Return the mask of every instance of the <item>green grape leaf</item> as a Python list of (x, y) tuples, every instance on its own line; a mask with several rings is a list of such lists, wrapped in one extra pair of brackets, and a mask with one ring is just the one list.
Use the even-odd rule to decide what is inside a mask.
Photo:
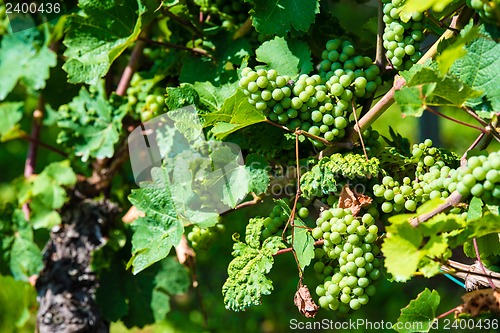
[(231, 97), (231, 96), (237, 88), (238, 84), (237, 82), (225, 84), (218, 87), (214, 86), (211, 82), (208, 81), (204, 82), (195, 82), (193, 86), (199, 96), (200, 102), (208, 111), (212, 112), (216, 112), (220, 110), (224, 104), (225, 100)]
[[(105, 275), (115, 276), (116, 280), (112, 281), (108, 277), (109, 283), (107, 287), (115, 289), (117, 283), (120, 291), (124, 294), (126, 303), (125, 314), (121, 319), (127, 327), (131, 327), (135, 326), (142, 327), (148, 324), (164, 321), (167, 314), (170, 310), (170, 301), (172, 296), (187, 293), (190, 282), (190, 278), (186, 269), (177, 261), (172, 257), (168, 257), (137, 275), (133, 275), (126, 271), (124, 266), (119, 268), (119, 274), (113, 274), (112, 270), (105, 271)], [(105, 305), (114, 306), (111, 300), (105, 300), (104, 296), (111, 294), (106, 291), (102, 290), (97, 292), (99, 304), (103, 309)]]
[(441, 53), (436, 56), (436, 60), (438, 64), (439, 69), (442, 75), (445, 75), (456, 60), (466, 55), (467, 52), (464, 46), (469, 43), (478, 36), (480, 30), (476, 27), (470, 27), (470, 29), (464, 29), (461, 33), (457, 38), (452, 44), (447, 46)]
[(235, 94), (226, 100), (220, 111), (205, 115), (205, 126), (213, 126), (211, 131), (218, 139), (222, 139), (226, 137), (230, 134), (240, 129), (257, 123), (264, 122), (266, 118), (263, 113), (250, 104), (248, 102), (247, 97), (242, 91), (238, 89)]
[(293, 241), (293, 247), (297, 256), (298, 261), (301, 268), (302, 269), (308, 266), (315, 255), (314, 249), (314, 245), (315, 241), (311, 234), (310, 230), (308, 230), (306, 225), (299, 219), (295, 219), (293, 229), (294, 236)]
[(280, 37), (275, 37), (274, 39), (263, 43), (256, 51), (256, 59), (261, 62), (266, 63), (271, 68), (276, 70), (281, 75), (287, 75), (291, 77), (294, 77), (299, 74), (306, 74), (313, 70), (310, 50), (305, 42), (294, 40), (288, 41)]
[(309, 198), (313, 196), (322, 196), (331, 192), (339, 193), (337, 183), (345, 179), (353, 180), (357, 178), (365, 179), (369, 179), (377, 176), (380, 172), (379, 161), (377, 158), (373, 157), (367, 161), (364, 155), (351, 153), (345, 154), (340, 154), (336, 153), (328, 157), (324, 157), (309, 171), (303, 174), (300, 181), (302, 194), (305, 198)]
[(62, 68), (68, 73), (68, 82), (77, 83), (97, 84), (98, 80), (108, 72), (111, 65), (138, 37), (141, 31), (150, 18), (149, 14), (157, 8), (157, 2), (150, 0), (139, 0), (135, 1), (115, 0), (103, 1), (91, 0), (79, 1), (79, 6), (84, 13), (74, 13), (67, 18), (68, 29), (63, 42), (66, 47), (64, 54), (66, 61)]
[(250, 177), (249, 192), (253, 192), (257, 195), (264, 193), (267, 189), (270, 183), (270, 179), (268, 171), (270, 167), (266, 159), (261, 156), (253, 153), (248, 155), (245, 163), (247, 171)]
[(199, 96), (197, 92), (191, 84), (182, 84), (178, 87), (168, 87), (167, 90), (165, 102), (167, 106), (168, 110), (173, 110), (184, 107), (189, 105), (193, 105), (198, 106), (199, 104)]
[(19, 81), (30, 90), (39, 90), (45, 87), (45, 82), (49, 77), (49, 69), (57, 64), (56, 54), (45, 45), (38, 49), (34, 46), (32, 41), (27, 41), (21, 38), (16, 34), (4, 35), (0, 48), (0, 77), (3, 77), (0, 81), (0, 100), (5, 99), (7, 95), (11, 92)]
[(29, 179), (22, 190), (24, 194), (19, 196), (20, 205), (29, 202), (31, 210), (30, 221), (34, 229), (48, 228), (61, 223), (60, 215), (55, 210), (62, 208), (67, 199), (66, 191), (64, 187), (69, 187), (75, 185), (77, 180), (76, 175), (72, 169), (69, 160), (59, 162), (55, 162), (48, 165), (40, 174)]
[(133, 273), (136, 274), (141, 271), (167, 256), (173, 246), (177, 246), (181, 239), (183, 232), (183, 226), (178, 218), (169, 185), (165, 181), (168, 176), (162, 169), (154, 168), (152, 171), (153, 182), (149, 183), (142, 183), (140, 189), (133, 190), (129, 197), (129, 201), (133, 204), (141, 211), (145, 213), (145, 217), (141, 217), (135, 220), (132, 225), (134, 232), (132, 239), (132, 257), (127, 266), (133, 266)]
[(10, 269), (13, 276), (16, 280), (28, 281), (29, 277), (35, 274), (38, 274), (43, 267), (42, 256), (40, 248), (31, 240), (20, 237), (16, 237), (10, 251)]
[[(481, 258), (486, 258), (492, 256), (500, 256), (500, 233), (492, 233), (487, 235), (480, 237), (476, 239), (479, 254)], [(469, 242), (464, 243), (464, 254), (471, 258), (477, 258), (475, 249), (472, 241), (467, 241)]]
[(460, 77), (452, 74), (441, 75), (437, 62), (428, 62), (422, 65), (418, 64), (414, 66), (408, 71), (400, 72), (407, 82), (406, 86), (399, 90), (395, 94), (395, 99), (398, 104), (402, 106), (403, 114), (415, 116), (419, 117), (427, 106), (447, 106), (462, 107), (468, 99), (479, 97), (482, 94), (474, 88), (461, 81)]
[(467, 213), (467, 221), (470, 222), (478, 220), (482, 217), (483, 213), (483, 203), (481, 199), (477, 197), (473, 197), (470, 202), (469, 205)]
[(436, 12), (440, 12), (444, 10), (447, 6), (456, 1), (457, 0), (406, 0), (401, 6), (401, 10), (399, 14), (403, 22), (408, 22), (411, 18), (414, 12), (422, 13), (431, 8)]
[(422, 234), (415, 232), (415, 230), (408, 222), (404, 221), (400, 223), (394, 223), (387, 227), (387, 236), (382, 245), (382, 251), (385, 257), (384, 264), (390, 274), (392, 274), (396, 281), (403, 282), (412, 278), (413, 274), (417, 271), (420, 260), (425, 256), (425, 253), (419, 249), (423, 240)]
[(307, 31), (312, 23), (315, 21), (315, 16), (319, 11), (319, 0), (252, 0), (253, 8), (250, 13), (253, 20), (253, 24), (258, 32), (267, 35), (273, 35), (284, 36), (293, 29), (301, 31)]
[(241, 311), (253, 305), (257, 305), (261, 304), (261, 299), (263, 295), (269, 295), (273, 289), (272, 281), (266, 277), (273, 265), (274, 261), (273, 255), (281, 248), (285, 247), (280, 237), (276, 236), (268, 238), (261, 244), (260, 239), (264, 218), (252, 218), (249, 222), (246, 228), (246, 244), (239, 241), (236, 236), (236, 242), (233, 247), (233, 256), (235, 257), (230, 263), (228, 267), (228, 277), (223, 286), (222, 291), (226, 308), (235, 311)]
[(404, 87), (401, 89), (396, 91), (394, 97), (396, 102), (400, 108), (402, 113), (406, 115), (412, 115), (410, 116), (420, 117), (426, 109), (425, 101), (433, 92), (436, 87), (436, 83), (432, 83), (428, 84), (424, 84), (419, 86), (408, 87)]
[(480, 25), (479, 30), (480, 36), (474, 40), (465, 47), (467, 52), (465, 56), (457, 60), (451, 67), (450, 72), (457, 76), (463, 82), (472, 88), (483, 92), (481, 96), (471, 96), (467, 98), (480, 97), (482, 98), (471, 99), (468, 104), (472, 106), (479, 106), (485, 98), (491, 105), (491, 109), (496, 111), (500, 109), (500, 91), (498, 88), (500, 85), (500, 46), (496, 41), (500, 36), (499, 28), (491, 25)]
[[(217, 168), (211, 172), (207, 172), (204, 170), (201, 174), (203, 178), (201, 185), (209, 192), (220, 198), (220, 201), (233, 209), (249, 192), (249, 175), (245, 167), (238, 163), (240, 156), (233, 153), (231, 147), (222, 144), (215, 147), (209, 156), (211, 164)], [(200, 178), (195, 176), (194, 178)]]
[(410, 302), (405, 308), (401, 309), (401, 314), (397, 321), (393, 326), (393, 329), (400, 333), (424, 332), (428, 332), (431, 330), (433, 322), (436, 316), (436, 311), (440, 301), (440, 294), (435, 290), (431, 291), (425, 287), (424, 291), (419, 294), (416, 299), (410, 301)]
[(186, 293), (188, 291), (190, 284), (190, 277), (185, 267), (172, 257), (168, 257), (160, 262), (160, 268), (154, 279), (154, 284), (155, 286), (152, 293), (151, 307), (155, 321), (158, 322), (165, 320), (167, 314), (170, 310), (170, 295), (177, 295)]
[(22, 119), (23, 115), (23, 102), (4, 102), (0, 104), (0, 119), (3, 119), (0, 123), (0, 142), (6, 141), (11, 138), (17, 136), (14, 134), (19, 127), (18, 122)]
[(125, 108), (118, 108), (111, 104), (106, 97), (104, 82), (101, 82), (98, 86), (90, 86), (89, 90), (83, 86), (79, 94), (68, 105), (64, 105), (59, 108), (59, 118), (57, 124), (62, 129), (58, 137), (58, 142), (74, 148), (75, 155), (81, 157), (84, 162), (93, 157), (101, 159), (106, 158), (111, 158), (114, 154), (114, 144), (118, 142), (123, 127), (122, 120), (126, 113)]
[(16, 281), (13, 277), (0, 275), (0, 284), (3, 288), (0, 288), (0, 332), (15, 332), (22, 331), (23, 327), (30, 318), (30, 310), (36, 307), (36, 289), (27, 282), (20, 281)]

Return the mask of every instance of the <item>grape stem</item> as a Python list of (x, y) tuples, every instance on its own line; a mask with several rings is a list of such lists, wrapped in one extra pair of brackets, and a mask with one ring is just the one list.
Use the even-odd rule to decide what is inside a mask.
[(48, 144), (34, 138), (24, 133), (21, 133), (19, 138), (24, 140), (32, 142), (36, 142), (39, 146), (56, 153), (64, 157), (65, 157), (69, 156), (65, 152), (54, 147)]
[[(273, 256), (275, 256), (290, 252), (294, 251), (293, 247), (288, 247), (290, 248), (281, 249), (276, 252)], [(317, 240), (314, 244), (315, 247), (320, 246), (322, 246), (324, 244), (324, 240), (322, 238), (321, 240)]]
[(483, 132), (479, 134), (479, 135), (467, 150), (465, 151), (460, 160), (460, 164), (461, 166), (465, 166), (467, 161), (467, 156), (468, 152), (475, 148), (483, 138), (487, 135)]
[[(367, 162), (369, 162), (369, 157), (368, 157), (366, 149), (362, 135), (362, 132), (358, 131), (359, 138), (364, 154)], [(353, 98), (352, 102), (352, 106), (353, 114), (356, 126), (358, 125), (358, 118), (356, 112), (356, 106)]]
[(436, 115), (444, 118), (454, 122), (462, 125), (468, 127), (475, 129), (483, 133), (488, 133), (488, 131), (484, 128), (476, 126), (466, 123), (454, 118), (448, 116), (440, 112), (429, 106), (426, 106), (426, 110)]
[(440, 315), (435, 318), (436, 320), (441, 319), (449, 315), (458, 310), (463, 306), (461, 305), (458, 306), (452, 309), (447, 311)]
[(463, 108), (467, 113), (475, 119), (483, 126), (484, 126), (485, 130), (487, 133), (492, 135), (496, 140), (500, 142), (500, 135), (496, 129), (495, 124), (489, 123), (488, 123), (480, 117), (472, 110), (470, 108), (464, 107), (466, 108)]
[(438, 214), (444, 212), (460, 203), (463, 197), (457, 192), (459, 191), (454, 191), (446, 200), (445, 202), (428, 213), (422, 214), (416, 217), (409, 220), (409, 222), (413, 227), (417, 227), (419, 224), (427, 221)]
[(147, 43), (150, 44), (176, 49), (189, 51), (195, 54), (197, 54), (208, 57), (208, 58), (212, 58), (214, 57), (205, 50), (200, 48), (192, 48), (172, 43), (163, 41), (162, 42), (145, 38), (140, 38), (139, 40)]
[(383, 4), (381, 0), (379, 0), (378, 11), (378, 22), (377, 35), (376, 54), (375, 63), (382, 71), (385, 67), (386, 63), (386, 59), (383, 44), (383, 36), (384, 32), (385, 24), (383, 20), (384, 13), (383, 12)]
[(473, 238), (473, 244), (477, 260), (477, 263), (480, 269), (482, 270), (486, 277), (491, 288), (494, 290), (497, 288), (489, 276), (487, 276), (487, 273), (485, 268), (481, 260), (477, 242), (477, 238)]
[[(40, 93), (38, 97), (37, 106), (33, 113), (32, 127), (31, 132), (31, 138), (34, 139), (30, 142), (26, 159), (25, 164), (24, 173), (24, 177), (27, 178), (31, 177), (35, 172), (36, 164), (38, 153), (38, 149), (41, 130), (42, 122), (44, 115), (45, 108), (43, 95)], [(24, 203), (22, 207), (23, 212), (26, 220), (29, 220), (30, 216), (30, 210), (29, 203)]]
[[(79, 193), (84, 196), (91, 197), (97, 196), (101, 191), (108, 189), (115, 174), (123, 164), (127, 161), (129, 157), (128, 142), (126, 138), (122, 138), (113, 156), (113, 158), (97, 159), (92, 165), (93, 170), (92, 175), (88, 178), (80, 179), (77, 185)], [(125, 96), (132, 77), (136, 70), (145, 45), (143, 41), (138, 40), (135, 45), (128, 63), (123, 72), (116, 91), (116, 94), (120, 96)], [(146, 34), (147, 26), (141, 34)], [(131, 127), (126, 129), (131, 131), (135, 128)]]

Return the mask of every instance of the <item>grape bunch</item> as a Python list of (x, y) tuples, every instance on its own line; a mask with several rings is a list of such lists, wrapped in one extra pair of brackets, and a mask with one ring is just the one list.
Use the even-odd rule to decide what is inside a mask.
[(401, 6), (405, 0), (383, 0), (383, 20), (385, 24), (383, 39), (383, 45), (386, 51), (386, 56), (392, 64), (395, 69), (400, 70), (408, 69), (419, 60), (422, 56), (420, 49), (420, 42), (424, 39), (423, 30), (423, 21), (424, 15), (420, 12), (413, 12), (410, 20), (404, 22), (400, 16)]
[(412, 212), (415, 211), (418, 205), (432, 199), (439, 198), (446, 198), (450, 195), (449, 186), (453, 181), (451, 176), (455, 170), (449, 166), (456, 162), (453, 155), (449, 156), (445, 151), (432, 147), (433, 143), (432, 140), (428, 139), (422, 143), (413, 145), (412, 150), (412, 159), (416, 166), (415, 175), (413, 179), (407, 176), (403, 178), (401, 182), (388, 175), (383, 178), (381, 184), (375, 184), (373, 187), (373, 193), (378, 202), (381, 203), (381, 209), (383, 213), (400, 212), (404, 210)]
[(355, 48), (350, 41), (337, 39), (331, 39), (326, 44), (326, 48), (322, 53), (322, 60), (320, 64), (319, 75), (324, 80), (329, 91), (338, 101), (337, 106), (346, 104), (349, 108), (353, 97), (362, 98), (371, 96), (382, 82), (379, 76), (380, 72), (379, 68), (373, 63), (370, 57), (364, 57), (356, 54)]
[(324, 239), (324, 246), (315, 250), (315, 256), (318, 260), (314, 265), (314, 269), (318, 276), (323, 282), (317, 286), (316, 293), (319, 297), (319, 305), (324, 308), (345, 313), (351, 310), (357, 310), (363, 305), (367, 304), (369, 300), (375, 293), (373, 282), (379, 279), (381, 274), (380, 270), (381, 262), (376, 256), (380, 250), (374, 242), (377, 238), (378, 228), (375, 224), (375, 220), (371, 214), (366, 213), (361, 217), (354, 217), (349, 209), (333, 208), (322, 212), (316, 223), (317, 227), (313, 229), (312, 234), (315, 239)]
[[(264, 221), (264, 228), (262, 232), (262, 238), (265, 239), (270, 237), (279, 233), (279, 230), (281, 230), (286, 222), (287, 222), (289, 218), (287, 214), (285, 214), (282, 207), (278, 205), (275, 205), (270, 215)], [(306, 219), (309, 215), (309, 211), (307, 207), (303, 207), (301, 203), (297, 203), (297, 208), (296, 206), (297, 214), (301, 219)]]
[(191, 243), (192, 247), (196, 250), (200, 249), (203, 250), (208, 250), (212, 242), (216, 236), (223, 233), (225, 229), (224, 225), (219, 223), (212, 227), (206, 228), (201, 228), (195, 225), (192, 229), (188, 234), (187, 238)]
[(466, 197), (470, 195), (481, 198), (484, 201), (493, 204), (500, 204), (500, 152), (493, 152), (486, 156), (482, 155), (478, 156), (472, 156), (467, 160), (467, 164), (458, 168), (451, 175), (452, 182), (450, 182), (448, 189), (450, 191), (456, 189), (462, 196)]
[[(248, 67), (242, 69), (239, 85), (248, 97), (248, 101), (267, 116), (269, 120), (284, 125), (290, 129), (301, 129), (329, 141), (335, 141), (345, 136), (345, 129), (350, 123), (353, 101), (370, 96), (382, 82), (379, 76), (380, 72), (379, 68), (372, 64), (370, 57), (355, 56), (355, 50), (350, 42), (336, 39), (328, 42), (323, 53), (324, 59), (320, 66), (320, 73), (312, 75), (302, 74), (294, 81), (291, 77), (284, 75), (279, 75), (275, 69), (260, 69), (254, 70)], [(323, 147), (322, 143), (318, 141), (313, 141), (314, 146)], [(329, 57), (330, 53), (336, 53), (339, 57)]]
[(500, 0), (466, 0), (467, 6), (475, 10), (480, 16), (482, 18), (486, 21), (491, 23), (495, 23), (498, 25), (500, 21)]
[(128, 105), (131, 109), (136, 111), (139, 115), (142, 122), (145, 122), (158, 115), (167, 112), (164, 100), (164, 96), (163, 89), (156, 87), (151, 88), (151, 84), (150, 80), (143, 80), (139, 73), (135, 73), (131, 81), (131, 85), (127, 90)]

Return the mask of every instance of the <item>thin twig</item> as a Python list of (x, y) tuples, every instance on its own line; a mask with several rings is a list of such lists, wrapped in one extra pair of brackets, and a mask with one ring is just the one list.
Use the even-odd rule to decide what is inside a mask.
[(419, 224), (427, 221), (438, 214), (444, 212), (460, 203), (463, 197), (457, 191), (453, 191), (450, 195), (445, 202), (428, 213), (423, 214), (411, 219), (409, 222), (413, 227), (417, 227)]
[[(43, 94), (39, 93), (38, 99), (37, 106), (33, 113), (32, 127), (31, 132), (31, 136), (34, 140), (30, 142), (26, 159), (25, 164), (24, 173), (24, 177), (27, 178), (31, 177), (35, 172), (36, 165), (38, 153), (38, 149), (43, 117), (44, 117), (44, 111), (45, 111)], [(22, 207), (26, 221), (30, 219), (30, 208), (28, 203), (24, 203)]]
[(386, 60), (383, 44), (383, 37), (385, 26), (385, 24), (383, 20), (384, 13), (383, 12), (383, 4), (381, 0), (379, 0), (378, 3), (378, 24), (376, 52), (375, 64), (382, 70), (385, 68)]
[[(279, 250), (272, 256), (275, 256), (280, 255), (286, 253), (291, 252), (293, 251), (293, 247), (289, 247), (291, 248), (287, 248)], [(315, 247), (320, 246), (324, 244), (324, 240), (322, 238), (321, 240), (317, 240), (314, 244)]]
[(486, 135), (485, 133), (480, 133), (479, 135), (471, 145), (472, 146), (469, 146), (462, 156), (460, 160), (460, 165), (463, 166), (466, 164), (467, 158), (467, 153), (476, 147), (479, 143)]
[(487, 273), (483, 264), (481, 260), (477, 242), (476, 238), (473, 238), (473, 244), (477, 260), (478, 265), (485, 275), (491, 288), (494, 290), (496, 290), (496, 288), (493, 282), (490, 277), (487, 276)]
[(468, 127), (475, 129), (483, 133), (487, 133), (487, 130), (483, 128), (466, 123), (454, 118), (448, 116), (436, 110), (429, 106), (426, 106), (426, 110), (427, 110), (436, 115), (444, 118), (454, 122), (462, 125)]
[(39, 146), (56, 153), (64, 157), (66, 157), (69, 155), (63, 151), (56, 148), (39, 140), (37, 140), (29, 135), (22, 133), (19, 138), (24, 140), (32, 142), (36, 142)]
[[(362, 134), (359, 130), (358, 132), (359, 138), (367, 163), (369, 160), (364, 142), (363, 137), (362, 139)], [(356, 112), (356, 108), (354, 98), (352, 101), (352, 108), (356, 126), (355, 128), (359, 128), (358, 123), (358, 118)]]
[[(401, 89), (406, 83), (402, 77), (397, 76), (393, 83), (393, 87), (359, 120), (359, 124), (354, 131), (350, 131), (348, 138), (353, 141), (357, 140), (357, 136), (355, 132), (359, 130), (359, 131), (363, 132), (394, 103), (394, 95), (395, 91)], [(457, 31), (467, 24), (473, 13), (468, 7), (464, 7), (460, 14), (452, 19), (450, 29), (446, 30), (443, 34), (422, 57), (417, 63), (422, 64), (433, 57), (437, 53), (438, 45), (440, 45), (442, 41), (454, 37)]]
[(125, 96), (128, 88), (130, 84), (131, 79), (133, 75), (137, 70), (138, 64), (145, 46), (145, 42), (139, 39), (136, 43), (130, 57), (128, 64), (124, 70), (119, 82), (118, 86), (116, 90), (116, 94), (120, 96)]
[(176, 49), (189, 51), (195, 54), (199, 54), (210, 58), (214, 57), (205, 50), (200, 48), (192, 48), (172, 43), (163, 41), (157, 41), (145, 38), (138, 39), (149, 44), (152, 44), (161, 46), (169, 48), (174, 48)]
[(451, 314), (456, 311), (461, 307), (463, 306), (461, 305), (458, 306), (436, 317), (436, 319), (440, 319), (445, 317)]

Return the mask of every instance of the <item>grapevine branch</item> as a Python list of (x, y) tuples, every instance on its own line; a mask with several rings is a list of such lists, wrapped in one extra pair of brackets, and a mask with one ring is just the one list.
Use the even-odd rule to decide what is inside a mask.
[(465, 281), (466, 289), (469, 290), (478, 289), (478, 286), (492, 286), (492, 284), (495, 288), (500, 288), (500, 273), (494, 272), (488, 269), (483, 266), (484, 269), (479, 270), (477, 263), (472, 265), (468, 265), (457, 262), (452, 260), (448, 260), (445, 264), (441, 266), (441, 270), (445, 273), (447, 273), (464, 280)]
[[(354, 129), (348, 134), (348, 140), (357, 141), (357, 134), (354, 132), (360, 132), (362, 133), (368, 129), (374, 121), (384, 113), (394, 102), (394, 97), (395, 91), (400, 89), (406, 84), (405, 79), (399, 76), (396, 76), (392, 88), (367, 112), (359, 121), (358, 125), (354, 126)], [(433, 57), (437, 52), (438, 46), (442, 41), (453, 37), (456, 33), (456, 31), (462, 28), (466, 25), (473, 13), (468, 7), (464, 7), (459, 15), (453, 17), (452, 21), (450, 26), (422, 57), (417, 63), (422, 64)]]
[[(35, 173), (36, 164), (38, 153), (38, 149), (43, 117), (44, 115), (44, 99), (42, 94), (39, 94), (38, 99), (37, 106), (33, 113), (32, 127), (31, 132), (31, 136), (34, 140), (30, 142), (27, 157), (25, 162), (24, 175), (25, 178), (29, 178), (31, 176)], [(28, 203), (24, 203), (22, 207), (26, 221), (30, 219), (30, 208)]]
[(477, 260), (477, 263), (479, 267), (485, 275), (491, 288), (495, 290), (496, 288), (490, 277), (488, 276), (485, 268), (481, 260), (478, 246), (476, 238), (473, 238), (473, 244)]
[(24, 133), (21, 133), (19, 138), (23, 139), (24, 140), (29, 141), (33, 143), (35, 143), (39, 146), (56, 153), (64, 157), (68, 157), (67, 153), (39, 140), (34, 138), (31, 136)]
[(140, 38), (139, 40), (147, 43), (166, 47), (169, 48), (174, 48), (176, 49), (189, 51), (195, 54), (199, 54), (206, 57), (213, 58), (211, 54), (209, 54), (206, 50), (199, 48), (192, 48), (172, 43), (163, 41), (157, 41), (145, 38)]
[(454, 118), (448, 116), (444, 114), (429, 106), (426, 106), (426, 110), (436, 115), (444, 118), (464, 126), (472, 128), (477, 130), (483, 133), (487, 133), (487, 130), (484, 128), (472, 125)]
[(463, 197), (457, 192), (459, 191), (454, 191), (445, 201), (445, 202), (434, 209), (428, 213), (422, 214), (414, 218), (412, 218), (409, 222), (413, 227), (417, 227), (419, 224), (427, 221), (438, 214), (444, 212), (460, 203)]
[[(294, 251), (293, 247), (289, 247), (289, 248), (282, 249), (277, 251), (273, 256), (275, 256), (290, 252)], [(315, 247), (320, 246), (322, 246), (324, 244), (324, 240), (322, 238), (321, 240), (317, 240), (314, 244)]]

